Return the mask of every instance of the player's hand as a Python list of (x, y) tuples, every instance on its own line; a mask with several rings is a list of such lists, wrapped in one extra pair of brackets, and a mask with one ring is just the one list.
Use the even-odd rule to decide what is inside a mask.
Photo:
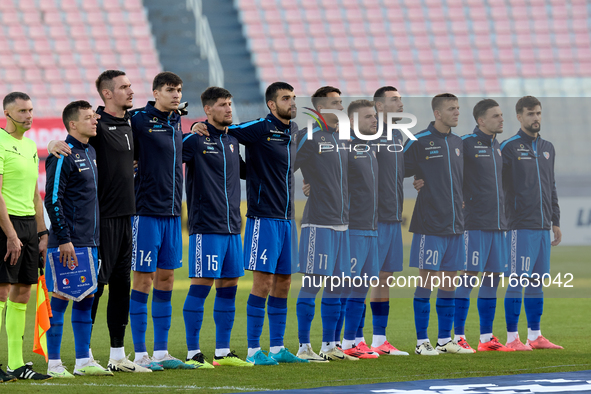
[(207, 130), (207, 126), (204, 124), (206, 123), (195, 123), (191, 129), (191, 133), (200, 135), (201, 136), (209, 136), (209, 132)]
[(562, 234), (560, 228), (557, 226), (552, 226), (552, 230), (554, 235), (554, 241), (550, 242), (552, 246), (556, 246), (560, 244), (562, 236)]
[(43, 268), (45, 267), (45, 263), (47, 250), (48, 240), (48, 236), (49, 235), (45, 234), (40, 238), (39, 239), (39, 252), (41, 256), (41, 260), (43, 264)]
[(67, 264), (69, 269), (73, 269), (74, 267), (78, 266), (78, 263), (73, 244), (71, 242), (59, 245), (60, 257), (60, 261), (65, 268)]
[(424, 185), (424, 180), (422, 179), (418, 179), (415, 178), (414, 182), (413, 180), (413, 186), (417, 192), (420, 192), (420, 190)]
[(63, 142), (65, 141), (59, 141), (53, 140), (51, 141), (50, 141), (47, 147), (49, 153), (54, 155), (55, 157), (59, 159), (63, 156), (67, 156), (71, 154), (71, 150), (67, 143)]
[(310, 193), (310, 188), (311, 190), (310, 184), (306, 183), (305, 179), (304, 181), (303, 179), (303, 185), (302, 190), (305, 196), (308, 197)]
[(17, 262), (20, 255), (23, 244), (22, 243), (15, 232), (13, 236), (7, 238), (7, 252), (4, 258), (5, 263), (8, 260), (10, 265), (15, 265)]

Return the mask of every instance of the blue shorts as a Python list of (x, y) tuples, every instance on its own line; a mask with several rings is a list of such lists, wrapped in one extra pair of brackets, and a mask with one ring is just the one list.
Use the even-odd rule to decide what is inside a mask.
[(550, 272), (550, 261), (551, 243), (549, 230), (535, 230), (521, 229), (519, 230), (513, 230), (507, 233), (507, 237), (510, 243), (510, 265), (507, 271), (507, 275), (516, 274), (519, 276), (524, 273), (531, 276), (533, 272), (542, 275)]
[(192, 234), (189, 238), (189, 278), (235, 278), (244, 276), (243, 262), (242, 243), (240, 234)]
[(401, 222), (378, 222), (378, 241), (379, 263), (380, 271), (389, 272), (399, 272), (403, 270), (403, 248), (401, 228)]
[(356, 230), (350, 230), (349, 241), (350, 239), (351, 273), (351, 277), (361, 277), (365, 275), (369, 277), (378, 276), (380, 270), (379, 266), (378, 247), (378, 236), (373, 236), (361, 235), (355, 234)]
[(170, 270), (182, 267), (182, 248), (181, 217), (164, 217), (140, 216), (132, 216), (132, 235), (133, 239), (132, 260), (132, 270), (142, 272), (155, 272), (157, 268)]
[(292, 237), (291, 233), (292, 225), (290, 220), (284, 220), (264, 218), (251, 218), (247, 218), (244, 241), (245, 250), (244, 253), (244, 269), (265, 272), (275, 274), (291, 274), (292, 264), (291, 260), (292, 256)]
[(351, 263), (350, 258), (350, 254), (349, 231), (338, 231), (328, 228), (323, 228), (315, 226), (310, 226), (301, 228), (299, 251), (300, 267), (300, 273), (306, 274), (328, 276), (349, 276)]
[(298, 246), (298, 234), (295, 220), (290, 220), (291, 224), (291, 251), (292, 255), (291, 258), (291, 273), (293, 274), (299, 272), (299, 260), (298, 255), (299, 257), (298, 249), (297, 244)]
[(506, 272), (508, 267), (509, 258), (507, 237), (505, 231), (495, 231), (472, 230), (465, 231), (464, 235), (466, 252), (466, 260), (464, 264), (464, 270), (481, 272), (494, 273)]
[(410, 253), (410, 267), (436, 271), (458, 271), (463, 269), (465, 260), (466, 260), (464, 238), (463, 234), (459, 235), (453, 235), (439, 236), (433, 235), (413, 234), (413, 238)]
[[(54, 285), (52, 268), (50, 263), (46, 263), (45, 268), (45, 276), (48, 292), (54, 292)], [(98, 279), (100, 267), (98, 255), (98, 248), (93, 246), (92, 251), (92, 255), (95, 267), (95, 271), (97, 274), (97, 282), (98, 284)], [(48, 254), (52, 253), (59, 252), (59, 248), (48, 248), (47, 252)], [(96, 293), (96, 288), (88, 295)]]

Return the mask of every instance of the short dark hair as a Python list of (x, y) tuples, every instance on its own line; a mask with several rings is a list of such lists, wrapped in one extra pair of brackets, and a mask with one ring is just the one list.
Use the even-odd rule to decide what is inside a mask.
[(476, 122), (478, 122), (478, 119), (484, 116), (487, 110), (491, 108), (497, 107), (500, 105), (495, 100), (491, 99), (483, 99), (476, 104), (473, 109), (473, 115)]
[(397, 88), (396, 88), (392, 86), (383, 86), (376, 90), (374, 94), (373, 99), (374, 103), (379, 98), (384, 97), (386, 92), (391, 91), (398, 91)]
[(373, 101), (371, 101), (364, 99), (359, 99), (361, 100), (356, 100), (351, 102), (348, 107), (347, 109), (347, 113), (349, 117), (360, 108), (371, 107), (373, 108), (375, 104)]
[(182, 79), (176, 74), (168, 71), (164, 71), (156, 75), (154, 78), (152, 86), (152, 90), (160, 90), (163, 86), (167, 85), (176, 87), (176, 86), (184, 84), (183, 83)]
[(211, 106), (215, 104), (219, 98), (224, 99), (233, 97), (231, 93), (227, 90), (223, 88), (214, 86), (212, 87), (208, 87), (201, 95), (201, 101), (204, 108), (207, 105)]
[(280, 82), (275, 82), (269, 85), (266, 90), (265, 95), (265, 102), (268, 108), (268, 101), (276, 101), (278, 92), (280, 90), (287, 90), (291, 92), (295, 91), (294, 90), (293, 86), (285, 82), (282, 82), (278, 81)]
[(524, 108), (528, 109), (532, 109), (539, 105), (541, 107), (541, 103), (536, 97), (532, 96), (525, 96), (521, 98), (520, 98), (516, 104), (516, 111), (517, 115), (522, 113)]
[(62, 113), (62, 120), (66, 129), (69, 134), (69, 122), (73, 120), (77, 120), (79, 116), (79, 111), (82, 109), (92, 109), (92, 106), (87, 101), (83, 100), (78, 100), (80, 101), (75, 101), (68, 104), (64, 109)]
[(117, 77), (122, 75), (126, 75), (126, 73), (120, 70), (106, 70), (100, 74), (95, 83), (98, 92), (101, 98), (101, 99), (105, 100), (102, 93), (102, 90), (107, 89), (113, 92), (114, 88), (113, 79)]
[(10, 93), (4, 97), (3, 102), (3, 108), (4, 110), (11, 104), (17, 101), (16, 100), (20, 99), (24, 101), (29, 101), (31, 100), (30, 96), (25, 93), (21, 92), (12, 92)]
[(318, 104), (322, 101), (322, 98), (327, 98), (329, 93), (337, 93), (341, 96), (341, 92), (338, 88), (331, 86), (324, 86), (320, 88), (316, 90), (316, 91), (312, 96), (312, 102), (313, 106), (317, 109)]
[(436, 95), (432, 100), (431, 104), (432, 106), (432, 110), (434, 111), (438, 109), (442, 106), (444, 102), (449, 101), (456, 101), (458, 100), (457, 96), (454, 95), (450, 93), (443, 93)]

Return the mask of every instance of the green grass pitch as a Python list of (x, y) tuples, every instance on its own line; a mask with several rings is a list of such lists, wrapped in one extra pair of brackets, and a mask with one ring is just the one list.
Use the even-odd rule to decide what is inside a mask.
[[(410, 353), (408, 357), (383, 356), (376, 360), (362, 360), (355, 362), (332, 362), (328, 364), (286, 365), (246, 368), (220, 367), (212, 370), (168, 371), (145, 374), (117, 374), (113, 377), (96, 378), (80, 377), (70, 380), (54, 379), (45, 383), (18, 382), (0, 385), (0, 390), (8, 390), (12, 393), (31, 392), (55, 393), (126, 392), (182, 391), (198, 389), (202, 392), (242, 392), (256, 390), (272, 390), (345, 385), (439, 378), (456, 378), (526, 373), (572, 371), (591, 369), (589, 330), (591, 319), (589, 299), (591, 284), (591, 273), (588, 264), (591, 247), (574, 247), (560, 246), (552, 249), (552, 273), (573, 273), (572, 289), (559, 289), (557, 284), (547, 291), (554, 298), (547, 298), (542, 323), (543, 334), (552, 341), (564, 346), (566, 350), (505, 353), (477, 353), (473, 355), (441, 355), (437, 357), (420, 357), (413, 354), (415, 340), (412, 301), (409, 297), (392, 298), (387, 336), (395, 346)], [(189, 285), (186, 266), (177, 271), (173, 302), (173, 318), (169, 341), (169, 352), (180, 359), (186, 356), (185, 336), (182, 308)], [(251, 276), (248, 272), (239, 284), (236, 317), (232, 338), (232, 347), (243, 359), (246, 355), (246, 303), (251, 285)], [(95, 358), (106, 366), (109, 355), (109, 341), (106, 323), (106, 297), (105, 293), (93, 334), (92, 347)], [(202, 352), (212, 360), (215, 344), (215, 330), (212, 314), (214, 290), (207, 301), (200, 341)], [(285, 346), (295, 352), (298, 346), (295, 306), (300, 278), (294, 277), (289, 302), (288, 323), (285, 338)], [(42, 357), (32, 353), (34, 314), (34, 293), (28, 311), (24, 350), (25, 361), (33, 361), (35, 370), (45, 372), (46, 364)], [(65, 318), (62, 354), (63, 363), (72, 371), (74, 362), (74, 343), (70, 319), (71, 305)], [(479, 329), (475, 298), (473, 299), (466, 327), (467, 339), (474, 348), (478, 343)], [(506, 338), (503, 303), (501, 298), (498, 304), (494, 328), (495, 333), (503, 344)], [(318, 311), (312, 327), (312, 341), (315, 351), (319, 351), (321, 332), (319, 305), (317, 301)], [(6, 336), (4, 326), (0, 334), (0, 362), (7, 365)], [(432, 315), (429, 333), (433, 342), (436, 338), (437, 320), (432, 299)], [(365, 334), (367, 341), (371, 342), (371, 313), (368, 307)], [(526, 319), (523, 310), (519, 329), (522, 340), (526, 337)], [(125, 342), (127, 352), (134, 350), (129, 326)], [(263, 349), (268, 348), (268, 330), (266, 326), (261, 339)], [(147, 338), (149, 348), (153, 338), (150, 319)], [(407, 269), (402, 275), (414, 275), (415, 271)], [(399, 294), (412, 295), (412, 290), (406, 290)]]

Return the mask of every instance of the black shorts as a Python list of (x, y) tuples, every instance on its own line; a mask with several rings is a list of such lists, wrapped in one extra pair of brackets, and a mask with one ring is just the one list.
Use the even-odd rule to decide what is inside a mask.
[(99, 249), (101, 261), (101, 266), (98, 278), (98, 282), (105, 285), (115, 282), (123, 282), (131, 280), (130, 279), (132, 248), (132, 237), (131, 216), (121, 216), (119, 217), (100, 219), (100, 244)]
[(39, 257), (39, 241), (37, 233), (37, 224), (34, 216), (19, 217), (10, 215), (10, 219), (17, 234), (22, 243), (21, 252), (16, 264), (10, 266), (10, 260), (4, 262), (4, 257), (7, 252), (7, 237), (0, 228), (0, 283), (8, 283), (13, 284), (17, 283), (24, 284), (36, 284), (38, 281)]

